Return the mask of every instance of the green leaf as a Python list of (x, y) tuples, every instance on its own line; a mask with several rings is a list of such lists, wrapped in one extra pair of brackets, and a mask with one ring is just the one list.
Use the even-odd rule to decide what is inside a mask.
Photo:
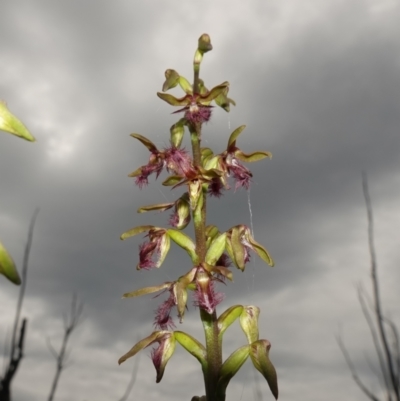
[(212, 242), (210, 247), (208, 248), (205, 259), (205, 262), (211, 265), (215, 265), (218, 260), (221, 256), (225, 250), (226, 242), (226, 233), (222, 233)]
[(219, 316), (218, 320), (219, 336), (222, 336), (223, 334), (226, 330), (241, 314), (243, 310), (243, 306), (241, 305), (234, 305), (229, 308)]
[(21, 280), (13, 260), (9, 254), (6, 249), (0, 241), (0, 274), (2, 274), (13, 283), (17, 285), (21, 285)]
[(174, 335), (177, 342), (184, 348), (199, 361), (203, 368), (207, 366), (206, 357), (206, 350), (204, 346), (196, 339), (188, 334), (184, 332), (178, 331), (174, 331)]
[(2, 130), (22, 138), (28, 141), (34, 142), (36, 140), (22, 122), (8, 110), (6, 103), (0, 100), (0, 130)]
[(228, 143), (228, 148), (235, 145), (236, 140), (241, 133), (246, 127), (246, 125), (242, 125), (233, 131), (229, 138)]
[(141, 226), (135, 227), (123, 233), (120, 238), (122, 240), (124, 240), (128, 238), (136, 235), (150, 230), (151, 229), (155, 228), (155, 226), (149, 225), (145, 226)]
[(230, 381), (239, 370), (246, 361), (249, 355), (249, 345), (246, 345), (239, 348), (232, 353), (223, 364), (221, 367), (219, 375), (219, 380), (217, 386), (217, 392), (220, 396), (225, 395), (226, 389)]

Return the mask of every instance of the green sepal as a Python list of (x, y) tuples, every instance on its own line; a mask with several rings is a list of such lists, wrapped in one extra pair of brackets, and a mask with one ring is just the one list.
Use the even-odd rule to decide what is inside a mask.
[(270, 160), (272, 157), (272, 153), (265, 151), (258, 151), (248, 154), (246, 154), (239, 150), (238, 149), (235, 153), (235, 157), (240, 161), (249, 163), (252, 162), (256, 162), (268, 157)]
[(217, 105), (222, 108), (227, 112), (231, 111), (230, 110), (230, 104), (236, 106), (236, 104), (234, 100), (230, 98), (227, 97), (228, 90), (224, 91), (226, 92), (223, 92), (214, 99), (216, 100), (214, 100)]
[(188, 334), (184, 332), (178, 331), (174, 331), (174, 335), (176, 340), (179, 344), (199, 361), (204, 371), (207, 367), (206, 356), (206, 350), (204, 346), (196, 339)]
[(156, 228), (156, 227), (151, 225), (147, 225), (145, 226), (141, 226), (135, 227), (123, 233), (120, 237), (121, 240), (124, 240), (128, 238), (139, 234), (150, 230)]
[[(160, 246), (160, 250), (159, 257), (156, 264), (155, 265), (156, 269), (160, 267), (164, 261), (169, 251), (170, 247), (170, 238), (167, 232), (166, 233), (166, 234), (162, 236), (162, 241)], [(140, 270), (140, 262), (137, 266), (137, 269)]]
[(183, 139), (184, 133), (184, 127), (186, 120), (183, 118), (171, 126), (170, 131), (170, 137), (171, 143), (174, 147), (179, 148), (180, 148)]
[(175, 202), (170, 202), (172, 203), (167, 203), (157, 204), (140, 207), (137, 211), (139, 213), (143, 213), (151, 211), (164, 211), (168, 210), (174, 206), (175, 204)]
[(171, 69), (167, 69), (165, 72), (166, 81), (164, 83), (162, 89), (163, 92), (167, 92), (166, 91), (175, 87), (178, 85), (180, 76), (176, 71)]
[(278, 387), (276, 370), (275, 369), (269, 358), (269, 352), (271, 345), (268, 340), (259, 340), (251, 344), (249, 353), (254, 366), (265, 378), (275, 399), (278, 399)]
[(208, 93), (208, 89), (207, 88), (204, 84), (204, 81), (201, 79), (199, 79), (199, 91), (200, 95), (204, 95)]
[(230, 381), (235, 375), (246, 361), (249, 355), (249, 345), (246, 345), (239, 348), (232, 353), (225, 361), (221, 367), (219, 374), (219, 380), (217, 386), (217, 393), (221, 399), (225, 399), (226, 389)]
[(173, 354), (175, 350), (176, 345), (176, 341), (173, 332), (167, 331), (156, 331), (144, 339), (140, 341), (129, 351), (118, 360), (119, 365), (129, 358), (135, 355), (143, 349), (156, 342), (160, 344), (156, 352), (162, 351), (162, 355), (158, 356), (160, 357), (155, 360), (153, 357), (153, 362), (155, 366), (157, 373), (156, 382), (159, 383), (162, 378), (167, 364), (169, 360)]
[(157, 91), (157, 96), (161, 99), (173, 106), (185, 106), (188, 104), (188, 100), (187, 95), (181, 98), (177, 98), (174, 96), (169, 94), (158, 92)]
[(241, 327), (247, 338), (249, 344), (251, 344), (259, 339), (258, 318), (260, 313), (260, 309), (256, 306), (244, 306), (241, 314), (239, 322)]
[(241, 233), (240, 226), (235, 226), (237, 227), (233, 227), (231, 237), (231, 244), (233, 252), (234, 258), (232, 259), (236, 265), (240, 270), (244, 271), (245, 267), (245, 252), (243, 244), (242, 244), (240, 239)]
[(218, 169), (219, 163), (220, 158), (221, 160), (221, 156), (219, 155), (215, 155), (214, 157), (210, 157), (205, 160), (204, 161), (203, 165), (206, 170), (213, 169)]
[(213, 266), (209, 265), (206, 263), (204, 263), (205, 266), (209, 266), (209, 268), (206, 268), (206, 270), (215, 274), (217, 274), (226, 278), (230, 280), (231, 281), (233, 281), (233, 275), (231, 271), (227, 267), (223, 266)]
[(0, 274), (2, 274), (13, 283), (17, 285), (21, 285), (21, 280), (17, 270), (14, 262), (12, 258), (3, 245), (0, 240)]
[(204, 197), (207, 196), (203, 194), (203, 188), (201, 187), (200, 195), (199, 196), (197, 200), (197, 204), (195, 205), (194, 206), (191, 201), (191, 204), (192, 210), (193, 208), (193, 206), (195, 207), (192, 214), (194, 223), (195, 225), (200, 224), (200, 223), (202, 219), (202, 209), (204, 202)]
[(236, 141), (238, 137), (241, 133), (246, 127), (246, 125), (242, 125), (234, 130), (230, 136), (228, 142), (228, 148), (232, 146), (235, 146)]
[(187, 297), (188, 299), (187, 290), (187, 285), (178, 281), (175, 285), (174, 288), (174, 294), (176, 302), (178, 314), (180, 321), (181, 324), (183, 321), (184, 314), (187, 306)]
[(162, 183), (163, 186), (173, 186), (181, 182), (183, 178), (181, 177), (183, 176), (173, 175), (166, 178)]
[(205, 230), (206, 240), (206, 244), (207, 248), (209, 247), (211, 243), (220, 233), (217, 227), (213, 225), (208, 225)]
[(131, 298), (140, 296), (160, 291), (171, 286), (172, 282), (167, 282), (157, 286), (147, 287), (136, 290), (132, 292), (126, 293), (123, 294), (122, 298)]
[[(202, 167), (203, 165), (206, 170), (210, 159), (213, 158), (213, 154), (214, 155), (211, 149), (209, 148), (202, 148), (201, 151), (201, 157)], [(215, 167), (217, 166), (212, 166)]]
[(201, 167), (197, 167), (200, 172), (202, 177), (206, 180), (207, 180), (211, 181), (212, 179), (219, 178), (224, 174), (219, 170), (215, 168), (209, 169), (205, 169)]
[[(188, 193), (190, 205), (191, 209), (194, 210), (199, 209), (198, 205), (200, 202), (200, 207), (201, 209), (203, 202), (202, 187), (202, 183), (200, 180), (190, 181)], [(199, 222), (196, 219), (196, 215), (194, 215), (195, 224)]]
[(229, 235), (228, 235), (226, 239), (226, 251), (228, 254), (228, 255), (235, 265), (236, 265), (234, 253), (233, 251), (231, 239)]
[(186, 94), (191, 95), (193, 94), (193, 90), (192, 86), (187, 79), (181, 76), (179, 78), (179, 84), (182, 89)]
[(157, 148), (152, 141), (145, 137), (139, 134), (133, 133), (129, 135), (130, 136), (140, 141), (149, 151), (153, 152), (157, 152), (158, 150)]
[(206, 94), (201, 97), (201, 104), (205, 104), (209, 103), (213, 100), (228, 87), (229, 87), (229, 82), (225, 81), (225, 82), (213, 88)]
[(137, 343), (125, 354), (121, 357), (119, 358), (118, 363), (119, 365), (135, 355), (140, 351), (150, 345), (154, 342), (159, 338), (161, 334), (166, 333), (166, 330), (165, 332), (161, 331), (155, 331), (152, 333), (147, 337), (141, 340)]
[(133, 173), (128, 174), (128, 177), (132, 177), (130, 178), (140, 176), (142, 173), (142, 167), (139, 167), (139, 168), (132, 172)]
[(196, 266), (198, 259), (198, 257), (196, 253), (196, 247), (194, 243), (191, 238), (182, 232), (178, 230), (172, 229), (168, 229), (166, 230), (170, 238), (179, 246), (185, 250), (186, 250), (192, 260), (192, 261)]
[(21, 121), (9, 111), (5, 102), (0, 101), (0, 130), (7, 132), (24, 139), (33, 142), (37, 140), (33, 136)]
[(205, 262), (211, 265), (215, 265), (225, 250), (226, 242), (226, 233), (221, 233), (218, 237), (214, 239), (207, 251), (205, 259)]
[(241, 314), (243, 310), (243, 306), (241, 305), (236, 305), (232, 306), (226, 310), (219, 316), (218, 320), (219, 336), (220, 338), (227, 329)]
[(274, 266), (274, 262), (268, 251), (260, 244), (251, 237), (249, 240), (250, 244), (252, 245), (253, 249), (263, 261), (272, 267)]

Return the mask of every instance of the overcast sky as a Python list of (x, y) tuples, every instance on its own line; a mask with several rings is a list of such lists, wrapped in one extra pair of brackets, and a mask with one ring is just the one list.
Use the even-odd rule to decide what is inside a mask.
[[(169, 214), (135, 214), (138, 206), (175, 200), (182, 192), (161, 186), (162, 178), (140, 191), (127, 175), (148, 160), (148, 151), (128, 134), (136, 132), (149, 137), (160, 147), (168, 145), (169, 128), (177, 119), (173, 108), (156, 97), (164, 81), (164, 71), (170, 67), (192, 80), (192, 59), (200, 34), (209, 33), (214, 49), (204, 57), (201, 74), (208, 88), (229, 80), (231, 97), (238, 103), (229, 114), (217, 107), (203, 132), (203, 144), (221, 153), (232, 130), (245, 123), (247, 127), (237, 143), (246, 152), (261, 149), (273, 152), (273, 158), (249, 166), (255, 176), (249, 193), (244, 190), (226, 192), (222, 199), (209, 201), (208, 221), (225, 230), (239, 223), (253, 225), (255, 238), (267, 247), (277, 264), (272, 270), (254, 255), (244, 274), (234, 269), (234, 283), (228, 283), (219, 312), (234, 304), (255, 304), (261, 308), (260, 335), (273, 343), (270, 355), (278, 373), (281, 401), (356, 401), (364, 397), (352, 380), (334, 337), (341, 332), (364, 381), (377, 393), (380, 387), (366, 360), (375, 360), (367, 328), (357, 300), (356, 285), (361, 282), (370, 290), (366, 216), (361, 185), (361, 170), (367, 170), (375, 217), (379, 273), (385, 312), (400, 324), (399, 282), (400, 166), (400, 2), (396, 0), (261, 0), (239, 1), (222, 0), (98, 1), (2, 0), (0, 15), (0, 96), (36, 137), (37, 143), (29, 143), (5, 133), (0, 133), (0, 237), (20, 268), (29, 222), (36, 207), (40, 207), (34, 236), (23, 315), (29, 318), (25, 356), (13, 383), (14, 401), (47, 399), (56, 365), (45, 342), (47, 338), (58, 348), (63, 333), (62, 315), (68, 311), (72, 293), (76, 291), (84, 305), (84, 320), (71, 339), (71, 366), (62, 374), (56, 401), (119, 401), (129, 380), (134, 359), (118, 367), (117, 360), (140, 338), (152, 332), (153, 313), (163, 298), (120, 299), (125, 292), (175, 279), (190, 268), (187, 256), (174, 248), (159, 271), (136, 271), (141, 236), (121, 242), (118, 236), (128, 229), (141, 224), (167, 225)], [(201, 370), (195, 358), (178, 348), (160, 384), (156, 384), (149, 348), (141, 354), (138, 378), (129, 400), (189, 400), (194, 395), (204, 394)], [(248, 361), (228, 387), (227, 401), (253, 400), (253, 389), (257, 382), (265, 400), (273, 399), (265, 382)], [(2, 347), (9, 335), (19, 289), (0, 277), (0, 342)], [(190, 305), (183, 324), (177, 327), (204, 341), (197, 310)], [(236, 326), (226, 334), (224, 357), (246, 341)]]

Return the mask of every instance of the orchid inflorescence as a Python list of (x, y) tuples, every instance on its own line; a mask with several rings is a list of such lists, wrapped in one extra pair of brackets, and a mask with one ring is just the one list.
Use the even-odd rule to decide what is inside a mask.
[[(153, 173), (157, 179), (164, 169), (169, 175), (162, 184), (174, 188), (183, 187), (186, 191), (175, 202), (150, 205), (139, 208), (138, 213), (173, 210), (169, 221), (171, 228), (163, 228), (150, 225), (135, 227), (121, 235), (121, 240), (144, 233), (146, 240), (139, 248), (139, 262), (136, 268), (146, 270), (160, 267), (169, 252), (171, 241), (186, 251), (191, 259), (190, 269), (174, 281), (140, 289), (124, 294), (125, 298), (154, 293), (168, 293), (167, 298), (157, 309), (154, 323), (156, 330), (136, 344), (132, 349), (119, 359), (120, 364), (151, 344), (158, 344), (151, 354), (157, 374), (156, 381), (161, 381), (167, 363), (173, 354), (177, 342), (200, 362), (204, 378), (206, 396), (194, 396), (192, 400), (225, 401), (227, 385), (249, 356), (255, 367), (266, 379), (273, 395), (278, 398), (277, 375), (269, 358), (270, 342), (259, 338), (258, 327), (259, 308), (255, 306), (234, 305), (217, 317), (216, 308), (225, 296), (216, 290), (217, 284), (232, 280), (233, 275), (229, 267), (233, 264), (243, 272), (252, 250), (271, 267), (274, 263), (267, 250), (254, 239), (249, 228), (244, 225), (237, 225), (222, 233), (215, 225), (206, 225), (206, 206), (207, 196), (220, 197), (224, 190), (230, 189), (229, 178), (233, 179), (235, 191), (242, 186), (248, 190), (253, 173), (241, 162), (253, 162), (272, 156), (269, 152), (261, 151), (245, 154), (235, 143), (246, 126), (240, 126), (230, 135), (226, 149), (217, 155), (210, 148), (200, 147), (202, 125), (211, 119), (213, 108), (212, 102), (229, 112), (231, 104), (235, 105), (234, 101), (228, 97), (229, 83), (225, 82), (208, 90), (199, 76), (201, 62), (204, 54), (212, 49), (210, 37), (204, 33), (199, 39), (194, 58), (194, 81), (192, 85), (175, 71), (170, 69), (165, 72), (166, 80), (158, 97), (171, 105), (181, 107), (175, 112), (184, 114), (170, 129), (170, 147), (160, 150), (150, 139), (138, 134), (130, 134), (150, 151), (149, 162), (130, 174), (141, 189), (148, 184), (148, 177)], [(187, 307), (189, 292), (193, 293), (193, 305), (198, 307), (205, 334), (205, 345), (187, 333), (175, 330), (175, 324), (171, 315), (173, 310), (177, 311), (178, 320), (182, 323)], [(225, 331), (237, 318), (247, 339), (247, 344), (234, 351), (226, 360), (222, 362), (222, 340)], [(191, 133), (192, 155), (181, 146), (186, 128)], [(164, 92), (179, 85), (186, 94), (181, 99)], [(192, 219), (194, 224), (195, 241), (183, 232)]]

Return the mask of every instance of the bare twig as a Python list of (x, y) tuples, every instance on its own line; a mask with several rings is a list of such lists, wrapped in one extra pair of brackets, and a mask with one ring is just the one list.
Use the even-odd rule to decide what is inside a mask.
[(365, 295), (361, 286), (359, 286), (358, 291), (358, 296), (361, 307), (364, 317), (368, 324), (373, 342), (379, 361), (381, 374), (385, 385), (386, 390), (389, 386), (389, 380), (386, 367), (384, 358), (379, 341), (379, 338), (376, 332), (375, 326), (373, 321), (368, 310), (364, 297)]
[(368, 239), (371, 267), (371, 275), (373, 291), (375, 311), (375, 315), (379, 333), (384, 353), (386, 365), (389, 373), (390, 383), (390, 387), (386, 390), (390, 393), (392, 390), (396, 400), (400, 401), (400, 390), (397, 381), (393, 365), (392, 354), (388, 344), (387, 336), (383, 322), (383, 317), (381, 309), (381, 304), (378, 279), (377, 274), (377, 266), (374, 242), (373, 217), (372, 206), (368, 188), (367, 176), (364, 172), (362, 181), (363, 187), (363, 191), (366, 205), (368, 222)]
[(29, 228), (28, 233), (28, 237), (24, 253), (23, 264), (21, 276), (22, 276), (22, 281), (18, 299), (15, 319), (12, 334), (11, 342), (10, 359), (13, 359), (15, 350), (16, 334), (18, 328), (20, 316), (21, 311), (26, 287), (27, 280), (27, 276), (28, 264), (33, 237), (34, 228), (39, 209), (36, 209), (32, 217)]
[[(65, 315), (63, 320), (64, 324), (64, 334), (62, 344), (59, 352), (53, 351), (54, 349), (52, 346), (50, 349), (56, 360), (56, 370), (55, 374), (48, 399), (48, 401), (52, 401), (54, 397), (59, 380), (62, 372), (66, 367), (68, 355), (67, 347), (69, 338), (72, 333), (82, 320), (82, 316), (83, 304), (78, 301), (76, 294), (74, 294), (72, 300), (70, 313), (69, 316)], [(50, 345), (52, 344), (48, 342)]]
[[(7, 366), (6, 366), (4, 374), (0, 381), (0, 401), (10, 401), (11, 397), (11, 383), (16, 372), (23, 357), (24, 342), (27, 324), (27, 319), (24, 318), (20, 326), (20, 318), (25, 292), (27, 281), (27, 275), (29, 258), (33, 239), (33, 235), (36, 219), (39, 209), (36, 209), (33, 215), (29, 225), (27, 242), (25, 246), (22, 271), (22, 282), (19, 293), (13, 327), (11, 337), (11, 343), (9, 359)], [(17, 340), (18, 327), (19, 329), (19, 335)]]
[(345, 346), (339, 334), (336, 338), (336, 339), (343, 355), (345, 359), (351, 373), (352, 377), (355, 382), (368, 398), (373, 401), (379, 401), (379, 398), (372, 393), (365, 385), (361, 380), (356, 371), (346, 347)]

